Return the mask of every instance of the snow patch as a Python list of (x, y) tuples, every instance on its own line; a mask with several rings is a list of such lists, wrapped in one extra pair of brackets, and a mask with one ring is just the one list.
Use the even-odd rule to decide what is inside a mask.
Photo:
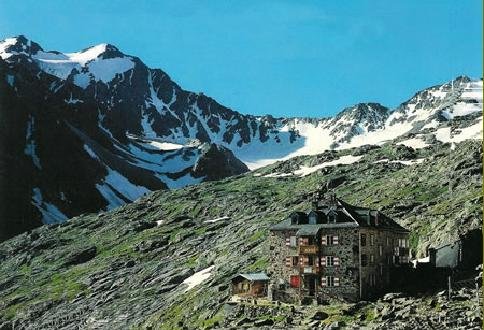
[(187, 278), (183, 281), (183, 284), (187, 285), (187, 286), (184, 291), (185, 292), (186, 292), (200, 284), (207, 279), (212, 275), (212, 271), (214, 267), (213, 265), (209, 267), (198, 272)]
[(212, 223), (224, 220), (227, 220), (231, 218), (227, 216), (222, 216), (224, 217), (221, 217), (213, 219), (202, 221), (205, 223)]
[(459, 129), (456, 130), (453, 135), (451, 142), (457, 143), (462, 142), (466, 140), (482, 140), (483, 136), (482, 137), (483, 129), (483, 119), (484, 118), (480, 117), (479, 121), (475, 124), (465, 128)]
[(8, 47), (16, 44), (17, 40), (16, 38), (8, 38), (0, 42), (0, 58), (5, 59), (9, 58), (11, 56), (17, 54), (14, 52), (7, 52), (6, 50)]
[(105, 184), (96, 184), (96, 188), (100, 193), (109, 205), (106, 206), (106, 210), (111, 210), (122, 205), (126, 203), (124, 200), (117, 196), (116, 192), (109, 185)]
[(484, 137), (482, 136), (483, 128), (483, 120), (481, 116), (476, 124), (463, 128), (458, 128), (455, 132), (451, 131), (450, 127), (441, 128), (435, 131), (436, 139), (444, 143), (457, 143), (462, 142), (466, 140), (480, 140)]
[(130, 200), (133, 201), (144, 195), (145, 193), (149, 193), (151, 191), (144, 187), (133, 184), (125, 177), (118, 172), (114, 170), (107, 166), (108, 173), (103, 180), (105, 184), (108, 184), (113, 187), (125, 197)]
[[(108, 203), (107, 210), (110, 210), (126, 203), (126, 201), (119, 197), (118, 194), (122, 195), (126, 200), (133, 201), (139, 198), (145, 194), (151, 192), (147, 188), (133, 184), (125, 177), (118, 172), (106, 166), (108, 173), (102, 181), (103, 182), (95, 185), (97, 189)], [(85, 148), (86, 150), (90, 150)]]
[(65, 54), (71, 61), (76, 62), (83, 66), (89, 61), (96, 59), (100, 55), (106, 51), (107, 44), (103, 43), (89, 48), (82, 52), (68, 53)]
[(97, 160), (100, 161), (100, 160), (97, 155), (88, 145), (84, 144), (84, 149), (92, 158)]
[(426, 142), (419, 138), (414, 138), (406, 140), (396, 143), (399, 145), (403, 145), (416, 149), (420, 149), (429, 146)]
[(75, 98), (74, 99), (71, 92), (69, 100), (68, 98), (64, 100), (67, 104), (73, 104), (82, 103), (85, 101)]
[(101, 81), (105, 83), (112, 81), (116, 74), (120, 74), (134, 68), (134, 63), (131, 57), (126, 56), (113, 58), (103, 59), (99, 56), (106, 51), (106, 43), (89, 48), (83, 52), (71, 53), (56, 53), (39, 51), (31, 57), (38, 63), (40, 69), (47, 73), (55, 76), (64, 80), (73, 72), (77, 72), (74, 76), (73, 83), (80, 87), (85, 88), (89, 85), (91, 81)]
[(87, 64), (88, 70), (93, 77), (97, 81), (101, 81), (105, 83), (108, 83), (113, 80), (117, 73), (123, 73), (133, 68), (134, 68), (134, 62), (129, 58), (124, 57), (122, 58), (98, 59)]
[(390, 161), (389, 159), (382, 159), (372, 162), (375, 163), (399, 163), (405, 165), (410, 165), (419, 164), (425, 161), (427, 159), (425, 158), (418, 158), (420, 159), (408, 160), (394, 160)]
[(183, 145), (179, 144), (172, 143), (166, 142), (160, 142), (156, 141), (152, 140), (154, 141), (149, 141), (148, 144), (160, 150), (174, 150), (178, 149), (183, 148)]
[(280, 173), (274, 172), (276, 173), (272, 173), (268, 174), (262, 176), (265, 177), (269, 177), (267, 178), (274, 177), (283, 177), (292, 176), (295, 174), (289, 173)]
[(461, 116), (465, 116), (472, 113), (478, 112), (482, 112), (482, 103), (478, 104), (468, 103), (463, 102), (459, 102), (454, 105), (453, 110), (453, 115), (456, 117)]
[(360, 160), (363, 156), (359, 156), (348, 155), (338, 158), (338, 159), (327, 162), (322, 163), (312, 167), (307, 167), (303, 166), (299, 169), (293, 172), (297, 175), (304, 176), (305, 176), (317, 171), (320, 169), (331, 166), (333, 166), (341, 164), (351, 164), (356, 162)]
[(13, 75), (8, 75), (10, 74), (6, 75), (6, 82), (12, 87), (14, 86), (15, 78)]
[(68, 217), (62, 213), (56, 206), (50, 203), (43, 201), (42, 193), (40, 189), (36, 187), (32, 189), (32, 205), (36, 206), (39, 211), (41, 212), (42, 216), (42, 222), (45, 224), (50, 224), (64, 222)]
[(42, 169), (41, 167), (40, 160), (36, 153), (36, 144), (34, 139), (32, 135), (34, 128), (34, 118), (30, 117), (28, 123), (27, 121), (26, 140), (26, 145), (24, 149), (24, 153), (25, 155), (30, 156), (35, 167), (36, 167), (40, 170)]

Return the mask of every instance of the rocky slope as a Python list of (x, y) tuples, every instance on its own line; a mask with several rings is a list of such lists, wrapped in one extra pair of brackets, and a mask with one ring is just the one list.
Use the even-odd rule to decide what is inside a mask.
[[(108, 210), (134, 200), (153, 190), (178, 188), (247, 171), (236, 159), (240, 159), (251, 169), (300, 155), (314, 155), (330, 149), (345, 149), (366, 144), (378, 145), (410, 133), (416, 134), (404, 143), (414, 147), (435, 142), (458, 142), (468, 139), (481, 139), (482, 81), (472, 81), (466, 77), (460, 77), (446, 84), (425, 89), (393, 111), (377, 103), (363, 103), (348, 107), (335, 117), (318, 119), (260, 117), (241, 114), (222, 105), (202, 93), (189, 92), (178, 86), (164, 71), (149, 68), (137, 57), (124, 54), (112, 44), (100, 44), (75, 53), (65, 53), (44, 50), (39, 44), (21, 36), (0, 41), (0, 205), (0, 240), (45, 223), (61, 222), (68, 218), (84, 213)], [(218, 155), (208, 155), (199, 147), (201, 143), (216, 144), (210, 149)], [(214, 170), (213, 163), (223, 164), (223, 169)]]
[(479, 304), (476, 298), (476, 290), (463, 289), (456, 291), (449, 300), (447, 291), (439, 291), (434, 295), (429, 294), (416, 297), (411, 297), (398, 293), (390, 293), (374, 302), (362, 301), (356, 304), (348, 304), (337, 302), (323, 306), (294, 306), (266, 301), (234, 303), (225, 304), (223, 309), (227, 316), (226, 323), (233, 329), (243, 328), (248, 329), (323, 329), (327, 330), (340, 329), (442, 329), (481, 329), (482, 321)]
[[(478, 307), (476, 303), (443, 302), (432, 292), (422, 293), (421, 297), (409, 297), (396, 304), (382, 301), (359, 305), (337, 305), (284, 312), (284, 306), (274, 306), (266, 310), (241, 312), (229, 302), (229, 280), (237, 272), (266, 270), (268, 245), (267, 238), (269, 226), (281, 220), (294, 210), (304, 210), (310, 207), (310, 194), (321, 186), (331, 189), (341, 198), (351, 203), (378, 208), (412, 231), (411, 247), (414, 254), (421, 256), (427, 247), (453, 241), (458, 235), (482, 226), (482, 147), (480, 141), (466, 141), (455, 144), (436, 142), (426, 147), (413, 149), (401, 143), (413, 138), (413, 133), (397, 141), (378, 146), (367, 146), (344, 150), (332, 150), (318, 155), (293, 158), (247, 174), (169, 191), (158, 191), (112, 211), (76, 217), (65, 223), (37, 228), (0, 244), (0, 328), (74, 328), (79, 325), (86, 328), (108, 327), (115, 329), (135, 328), (152, 329), (210, 328), (215, 326), (236, 327), (268, 326), (304, 328), (320, 318), (320, 326), (338, 322), (374, 328), (383, 324), (403, 328), (413, 326), (418, 320), (420, 328), (453, 328), (454, 322), (478, 325)], [(327, 313), (330, 317), (313, 318), (315, 312)]]

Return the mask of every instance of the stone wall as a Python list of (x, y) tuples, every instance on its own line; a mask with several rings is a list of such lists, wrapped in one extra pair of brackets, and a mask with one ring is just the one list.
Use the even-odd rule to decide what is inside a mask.
[(322, 235), (338, 235), (338, 245), (329, 245), (321, 246), (321, 256), (335, 256), (340, 258), (340, 266), (330, 266), (322, 267), (321, 276), (332, 276), (339, 277), (339, 286), (335, 287), (322, 287), (320, 280), (318, 285), (320, 297), (324, 300), (331, 298), (342, 298), (351, 301), (357, 301), (359, 298), (359, 274), (358, 269), (359, 265), (358, 242), (358, 229), (354, 228), (345, 228), (341, 229), (326, 229), (322, 231)]
[(270, 233), (269, 237), (270, 257), (270, 263), (268, 269), (268, 274), (270, 278), (270, 284), (272, 287), (274, 298), (276, 300), (280, 300), (290, 302), (296, 302), (299, 298), (299, 289), (290, 287), (289, 280), (291, 275), (299, 275), (298, 269), (294, 267), (287, 267), (285, 261), (287, 256), (298, 256), (298, 252), (297, 247), (286, 246), (286, 238), (288, 238), (292, 235), (296, 235), (296, 230), (283, 232), (279, 231)]
[[(408, 238), (408, 235), (388, 230), (378, 230), (374, 228), (361, 228), (359, 231), (361, 240), (361, 234), (366, 235), (366, 246), (360, 246), (360, 253), (367, 256), (367, 267), (361, 267), (360, 274), (361, 272), (362, 298), (368, 298), (373, 297), (386, 291), (390, 284), (390, 269), (395, 267), (394, 260), (394, 248), (398, 246), (398, 239), (404, 238)], [(370, 260), (373, 255), (373, 262)], [(372, 244), (372, 234), (374, 238)], [(371, 277), (374, 276), (373, 283)], [(380, 252), (381, 245), (381, 254)]]

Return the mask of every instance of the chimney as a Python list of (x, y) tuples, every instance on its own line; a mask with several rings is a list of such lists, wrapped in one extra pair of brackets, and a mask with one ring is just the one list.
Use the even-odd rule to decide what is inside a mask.
[(317, 200), (313, 200), (312, 203), (312, 209), (313, 211), (317, 211), (318, 207), (318, 202)]

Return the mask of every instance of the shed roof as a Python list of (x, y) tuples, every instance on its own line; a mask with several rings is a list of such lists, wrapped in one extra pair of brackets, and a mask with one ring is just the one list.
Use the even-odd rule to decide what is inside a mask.
[(258, 273), (241, 273), (234, 277), (236, 277), (240, 276), (252, 281), (265, 281), (270, 280), (266, 273), (262, 272)]

